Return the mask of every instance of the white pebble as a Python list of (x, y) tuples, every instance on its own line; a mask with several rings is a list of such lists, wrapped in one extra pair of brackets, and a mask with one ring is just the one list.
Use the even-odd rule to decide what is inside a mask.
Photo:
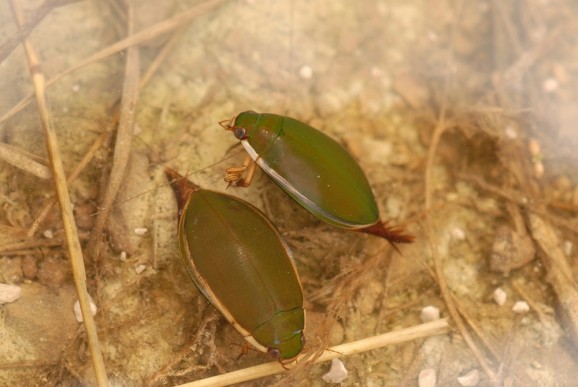
[(495, 289), (493, 295), (494, 300), (499, 306), (503, 306), (505, 303), (507, 299), (507, 295), (505, 291), (498, 287), (498, 288)]
[(10, 303), (15, 301), (20, 298), (21, 294), (21, 288), (16, 285), (0, 284), (0, 304)]
[(421, 311), (420, 315), (420, 319), (425, 323), (425, 322), (429, 322), (437, 320), (440, 318), (440, 309), (434, 306), (425, 306)]
[(505, 129), (505, 135), (507, 138), (512, 140), (517, 138), (517, 133), (515, 128), (511, 126), (507, 126)]
[(529, 305), (524, 301), (517, 301), (512, 308), (512, 311), (520, 314), (528, 312), (530, 309)]
[(452, 235), (455, 239), (460, 240), (465, 240), (466, 235), (464, 230), (458, 227), (455, 227), (452, 231)]
[(140, 274), (145, 271), (146, 267), (146, 265), (142, 264), (140, 265), (139, 265), (135, 268), (135, 272), (138, 274)]
[(547, 93), (551, 93), (555, 91), (559, 88), (559, 83), (557, 79), (552, 77), (548, 77), (550, 78), (545, 79), (542, 85), (543, 86), (543, 90)]
[(429, 30), (426, 34), (427, 39), (432, 42), (436, 42), (439, 40), (439, 36), (434, 32), (435, 31)]
[[(77, 320), (79, 323), (83, 322), (83, 317), (81, 312), (80, 305), (79, 301), (77, 300), (74, 305), (74, 310), (75, 316)], [(94, 316), (95, 315), (97, 311), (97, 307), (92, 298), (93, 297), (89, 297), (90, 308), (92, 316)]]
[(421, 387), (435, 387), (437, 379), (436, 372), (434, 369), (425, 369), (421, 371), (420, 372), (418, 376), (418, 386)]
[(138, 235), (145, 235), (148, 231), (148, 229), (143, 227), (139, 227), (134, 229), (134, 233)]
[(305, 65), (301, 67), (299, 71), (299, 76), (304, 79), (311, 79), (313, 75), (313, 70), (311, 66)]
[(376, 78), (381, 77), (383, 74), (383, 70), (380, 68), (376, 66), (373, 66), (370, 70), (370, 75)]
[(120, 259), (122, 262), (126, 262), (127, 258), (127, 254), (126, 251), (121, 251), (120, 255)]
[(472, 370), (466, 374), (457, 378), (458, 382), (461, 386), (471, 387), (475, 386), (479, 383), (480, 379), (479, 371), (476, 369)]
[(564, 252), (568, 257), (571, 256), (573, 248), (573, 244), (572, 241), (566, 240), (565, 242), (564, 240), (563, 248)]
[(348, 377), (348, 372), (344, 365), (342, 361), (338, 359), (333, 359), (331, 365), (330, 371), (324, 375), (322, 377), (325, 382), (330, 383), (337, 384), (342, 382)]
[(530, 152), (533, 157), (537, 157), (541, 155), (541, 147), (539, 142), (535, 139), (530, 139), (528, 142), (528, 147)]
[(52, 230), (48, 229), (43, 232), (43, 236), (48, 239), (52, 239), (54, 236)]

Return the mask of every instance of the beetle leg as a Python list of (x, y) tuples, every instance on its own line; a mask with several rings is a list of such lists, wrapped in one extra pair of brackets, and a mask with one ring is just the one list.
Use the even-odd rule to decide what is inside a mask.
[(230, 184), (228, 185), (235, 184), (235, 186), (237, 182), (242, 179), (243, 173), (247, 170), (248, 166), (251, 162), (251, 158), (247, 155), (243, 162), (242, 166), (237, 166), (231, 167), (226, 170), (226, 175), (224, 180)]
[(248, 345), (250, 344), (246, 342), (244, 343), (243, 343), (240, 354), (239, 354), (235, 360), (235, 362), (237, 362), (244, 356), (248, 354), (249, 350), (253, 349)]
[(255, 174), (256, 169), (257, 165), (249, 156), (250, 162), (248, 166), (247, 166), (245, 178), (240, 179), (236, 184), (237, 186), (248, 187), (251, 183)]
[[(256, 168), (256, 163), (252, 160), (250, 156), (246, 156), (242, 166), (229, 167), (226, 171), (226, 175), (224, 180), (229, 183), (228, 187), (232, 185), (245, 187), (249, 186), (253, 178)], [(245, 178), (242, 177), (245, 173)]]

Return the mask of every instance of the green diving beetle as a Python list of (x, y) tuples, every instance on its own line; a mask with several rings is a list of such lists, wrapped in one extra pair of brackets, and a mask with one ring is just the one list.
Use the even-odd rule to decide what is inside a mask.
[(227, 168), (225, 181), (236, 186), (248, 186), (254, 174), (256, 165), (260, 166), (271, 179), (291, 197), (312, 214), (324, 221), (341, 228), (372, 234), (387, 239), (395, 248), (397, 243), (410, 243), (415, 239), (400, 228), (388, 226), (381, 220), (375, 198), (369, 183), (361, 167), (342, 145), (318, 130), (304, 123), (292, 118), (274, 114), (262, 114), (247, 110), (230, 120), (219, 122), (222, 127), (232, 132), (241, 143), (248, 154), (242, 166)]
[(171, 169), (166, 169), (166, 174), (170, 181), (178, 202), (179, 214), (178, 233), (182, 259), (187, 272), (200, 291), (249, 343), (259, 350), (270, 354), (281, 362), (294, 358), (301, 352), (304, 341), (305, 312), (303, 306), (303, 293), (298, 273), (290, 250), (272, 223), (254, 206), (233, 196), (200, 188)]

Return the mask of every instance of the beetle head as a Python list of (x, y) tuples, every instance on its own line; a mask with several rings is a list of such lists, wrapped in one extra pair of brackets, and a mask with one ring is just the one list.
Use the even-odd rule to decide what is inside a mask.
[(244, 140), (248, 138), (246, 131), (246, 129), (242, 127), (234, 127), (230, 129), (234, 132), (233, 133), (238, 140)]
[(301, 351), (303, 347), (304, 343), (304, 336), (302, 331), (298, 331), (292, 336), (286, 340), (281, 342), (277, 343), (275, 347), (268, 347), (268, 354), (272, 357), (277, 360), (282, 364), (293, 360)]
[(237, 116), (230, 119), (221, 121), (220, 120), (219, 125), (225, 129), (225, 130), (232, 131), (235, 136), (238, 140), (244, 140), (248, 138), (246, 134), (246, 130), (244, 127), (236, 126), (235, 127), (235, 123)]

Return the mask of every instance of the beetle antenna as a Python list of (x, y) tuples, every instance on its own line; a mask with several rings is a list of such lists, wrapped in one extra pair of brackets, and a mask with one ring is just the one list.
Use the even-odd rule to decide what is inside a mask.
[(233, 118), (220, 121), (219, 124), (223, 129), (227, 130), (231, 130), (231, 123), (233, 122), (234, 118), (233, 116)]
[(362, 232), (380, 237), (386, 239), (390, 244), (397, 252), (401, 254), (401, 252), (396, 244), (405, 243), (411, 243), (416, 239), (412, 234), (407, 234), (405, 230), (401, 227), (395, 226), (389, 227), (385, 222), (379, 221), (373, 225), (356, 231)]

